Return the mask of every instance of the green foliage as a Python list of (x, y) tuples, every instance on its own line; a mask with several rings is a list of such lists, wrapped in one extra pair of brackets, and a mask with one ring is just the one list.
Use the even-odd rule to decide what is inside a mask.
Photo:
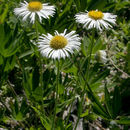
[[(14, 8), (18, 7), (21, 0), (0, 0), (0, 128), (7, 129), (44, 130), (51, 130), (54, 122), (54, 129), (59, 130), (70, 130), (79, 128), (81, 123), (83, 129), (95, 129), (92, 127), (101, 127), (98, 129), (103, 129), (107, 128), (112, 129), (128, 129), (130, 122), (130, 111), (129, 107), (130, 89), (130, 52), (129, 31), (130, 27), (129, 14), (129, 8), (130, 2), (126, 0), (68, 0), (41, 0), (41, 2), (47, 2), (55, 6), (56, 8), (55, 16), (48, 19), (43, 19), (41, 24), (38, 20), (36, 23), (38, 35), (50, 33), (53, 35), (55, 30), (61, 33), (66, 29), (69, 31), (75, 30), (81, 39), (81, 47), (79, 52), (76, 52), (68, 58), (59, 60), (59, 66), (60, 72), (58, 80), (58, 91), (56, 92), (57, 67), (58, 67), (57, 61), (43, 57), (40, 54), (37, 47), (37, 37), (35, 25), (29, 23), (29, 19), (23, 22), (21, 18), (14, 15)], [(82, 25), (76, 23), (74, 17), (76, 13), (87, 11), (96, 9), (117, 15), (116, 21), (117, 25), (112, 29), (101, 32), (95, 30), (94, 40), (92, 30), (87, 30), (82, 28)], [(105, 50), (107, 54), (106, 59), (108, 60), (103, 63), (96, 59), (96, 55), (99, 50)], [(92, 38), (94, 46), (91, 53), (92, 42)], [(56, 100), (56, 95), (58, 99)]]

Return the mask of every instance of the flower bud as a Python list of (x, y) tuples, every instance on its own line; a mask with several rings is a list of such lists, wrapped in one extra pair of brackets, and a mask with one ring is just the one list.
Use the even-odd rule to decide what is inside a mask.
[(107, 55), (105, 50), (100, 50), (96, 53), (95, 58), (97, 61), (97, 62), (102, 63), (106, 63), (107, 61), (106, 55), (107, 57)]

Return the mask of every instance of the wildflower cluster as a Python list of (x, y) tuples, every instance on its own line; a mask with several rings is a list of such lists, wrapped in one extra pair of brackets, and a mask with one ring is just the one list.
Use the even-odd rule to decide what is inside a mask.
[[(126, 103), (130, 97), (129, 85), (130, 73), (130, 54), (128, 12), (128, 1), (121, 2), (108, 0), (104, 2), (103, 1), (85, 0), (11, 0), (0, 0), (0, 129), (26, 129), (65, 130), (108, 129), (128, 129), (130, 123), (128, 103)], [(118, 14), (118, 23), (116, 20), (117, 16), (109, 12), (111, 12)], [(115, 29), (112, 28), (116, 25)]]
[[(80, 47), (80, 39), (78, 34), (75, 34), (75, 31), (71, 31), (70, 33), (66, 33), (67, 30), (65, 29), (63, 33), (58, 33), (56, 30), (54, 36), (48, 33), (47, 35), (43, 34), (43, 35), (39, 37), (38, 44), (39, 49), (42, 55), (46, 57), (54, 59), (58, 59), (62, 58), (69, 57), (69, 55), (74, 53), (74, 49), (78, 51)], [(45, 19), (49, 19), (49, 17), (54, 15), (55, 11), (55, 6), (51, 6), (47, 3), (42, 4), (41, 2), (37, 1), (32, 1), (28, 3), (28, 2), (25, 1), (20, 3), (20, 7), (14, 9), (14, 13), (19, 16), (21, 16), (23, 21), (30, 19), (30, 23), (35, 23), (36, 19), (37, 16), (39, 20), (42, 24), (42, 19), (45, 18)], [(90, 11), (85, 13), (79, 13), (75, 15), (76, 22), (84, 25), (82, 26), (87, 29), (95, 28), (101, 31), (104, 29), (112, 28), (112, 24), (116, 25), (115, 24), (116, 19), (116, 15), (113, 15), (109, 13), (102, 13), (101, 11), (95, 10)]]

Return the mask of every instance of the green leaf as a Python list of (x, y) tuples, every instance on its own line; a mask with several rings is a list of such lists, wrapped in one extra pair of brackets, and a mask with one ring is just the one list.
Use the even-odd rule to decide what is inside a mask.
[(93, 106), (96, 112), (101, 115), (105, 117), (106, 118), (110, 118), (106, 110), (102, 105), (99, 100), (99, 99), (96, 95), (96, 94), (91, 91), (87, 93), (90, 95), (88, 95), (89, 97), (93, 102)]
[(15, 99), (14, 107), (15, 109), (15, 113), (18, 114), (19, 110), (19, 105), (17, 99)]
[(80, 11), (81, 7), (81, 5), (80, 0), (74, 0), (74, 1), (76, 5), (77, 10)]
[(4, 71), (12, 70), (14, 68), (16, 61), (16, 55), (9, 57), (5, 59), (4, 66)]
[[(81, 11), (84, 11), (87, 7), (87, 0), (80, 0), (80, 3)], [(77, 1), (78, 1), (79, 0), (77, 0)]]
[(77, 114), (79, 118), (82, 112), (82, 103), (81, 99), (78, 98), (77, 101)]
[(43, 89), (41, 87), (37, 87), (35, 90), (35, 91), (32, 92), (32, 97), (34, 97), (36, 101), (40, 101), (38, 100), (42, 101), (43, 99)]
[(20, 111), (16, 116), (15, 120), (16, 119), (18, 121), (22, 121), (26, 118), (23, 118), (23, 115)]
[(6, 17), (8, 12), (9, 6), (7, 3), (4, 8), (4, 10), (1, 16), (0, 17), (0, 24), (3, 23), (4, 23)]
[(94, 54), (99, 50), (101, 50), (105, 49), (105, 48), (101, 39), (100, 37), (95, 43), (95, 44), (93, 48), (93, 54)]
[(113, 116), (112, 107), (111, 103), (112, 104), (111, 102), (110, 95), (106, 86), (105, 84), (105, 91), (104, 89), (105, 93), (105, 104), (110, 117), (112, 118)]
[(120, 120), (114, 120), (119, 124), (126, 125), (130, 125), (130, 117), (121, 117)]
[(29, 50), (25, 52), (20, 55), (19, 58), (20, 59), (30, 55), (34, 53), (34, 50)]
[(34, 91), (39, 85), (40, 74), (39, 73), (39, 67), (37, 66), (35, 66), (32, 77), (32, 91)]
[(77, 8), (78, 12), (80, 11), (84, 11), (87, 7), (87, 0), (74, 0), (75, 3)]
[(63, 119), (59, 117), (57, 120), (57, 125), (56, 129), (59, 130), (64, 130), (64, 125), (65, 127)]
[(105, 69), (107, 70), (102, 71), (104, 72), (96, 73), (99, 75), (95, 76), (94, 75), (94, 71), (90, 71), (92, 72), (89, 74), (90, 79), (91, 77), (93, 78), (89, 81), (92, 85), (92, 83), (101, 82), (104, 78), (108, 76), (109, 72), (109, 70)]
[(128, 66), (127, 64), (129, 74), (130, 72), (130, 43), (128, 43), (127, 46), (127, 58)]
[(95, 10), (93, 9), (97, 10), (95, 9), (101, 10), (106, 6), (104, 5), (108, 2), (105, 0), (95, 0), (97, 1), (91, 0), (90, 4), (89, 5), (88, 10)]
[(73, 2), (73, 0), (69, 0), (66, 4), (66, 6), (63, 11), (63, 12), (59, 14), (59, 17), (61, 17), (70, 10), (71, 6)]
[(105, 119), (110, 119), (110, 116), (107, 114), (105, 114), (107, 113), (103, 111), (101, 106), (98, 104), (97, 105), (94, 101), (93, 105), (93, 109), (95, 113)]
[(23, 69), (23, 86), (26, 94), (29, 99), (32, 94), (32, 78), (31, 74), (30, 76), (28, 72)]
[(19, 111), (25, 116), (26, 116), (26, 112), (27, 114), (29, 110), (29, 105), (28, 107), (27, 102), (25, 98), (23, 98), (21, 105), (19, 109), (21, 109)]
[(120, 92), (118, 87), (115, 87), (114, 91), (112, 104), (114, 117), (116, 118), (116, 115), (117, 117), (119, 113), (121, 108), (121, 97)]
[(3, 64), (3, 58), (0, 54), (0, 65)]
[(51, 130), (51, 125), (52, 127), (51, 123), (52, 125), (52, 120), (44, 114), (39, 111), (36, 107), (31, 106), (37, 114), (39, 117), (43, 126), (47, 129), (45, 130)]
[(21, 37), (22, 34), (19, 35), (17, 32), (17, 26), (15, 30), (11, 30), (9, 26), (6, 24), (4, 25), (0, 24), (0, 34), (1, 32), (0, 41), (0, 46), (1, 44), (0, 50), (0, 54), (4, 56), (5, 57), (9, 57), (15, 54), (18, 50), (20, 46), (19, 45)]
[(84, 113), (79, 116), (82, 117), (82, 118), (87, 116), (89, 114), (89, 110), (87, 109)]
[(72, 74), (77, 75), (78, 68), (77, 70), (77, 68), (74, 64), (72, 67), (67, 69), (68, 70), (64, 70), (65, 73), (74, 73)]
[(89, 37), (85, 36), (83, 38), (83, 44), (81, 44), (81, 50), (84, 55), (88, 57), (90, 53), (91, 43), (91, 39)]
[(95, 121), (98, 117), (95, 113), (91, 113), (89, 114), (84, 118), (91, 121)]
[(58, 87), (58, 92), (59, 94), (63, 94), (65, 89), (64, 86), (65, 85), (59, 84)]
[[(44, 73), (43, 73), (43, 83), (45, 87), (49, 85), (50, 82), (50, 79), (52, 77), (54, 78), (55, 76), (54, 76), (54, 71), (51, 71), (51, 70), (47, 69), (44, 71)], [(54, 77), (53, 76), (54, 76)]]

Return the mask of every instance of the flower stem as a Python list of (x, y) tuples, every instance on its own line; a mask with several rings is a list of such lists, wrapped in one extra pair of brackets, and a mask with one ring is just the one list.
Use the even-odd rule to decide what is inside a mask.
[[(84, 75), (81, 70), (79, 66), (79, 71), (83, 77), (84, 81), (85, 81), (85, 85), (84, 86), (81, 100), (81, 104), (83, 105), (84, 97), (86, 84), (88, 88), (91, 93), (92, 91), (88, 83), (88, 80), (87, 82), (90, 68), (90, 64), (91, 60), (92, 52), (94, 44), (95, 31), (93, 28), (92, 33), (92, 35), (91, 44), (89, 57), (88, 62), (87, 69), (87, 81), (84, 76)], [(80, 119), (80, 116), (78, 116), (78, 118), (76, 122), (76, 124), (74, 130), (76, 130), (78, 124)]]
[(38, 33), (37, 20), (35, 20), (35, 24), (36, 36), (36, 40), (38, 40), (39, 34)]
[[(43, 59), (41, 55), (39, 56), (40, 66), (40, 86), (42, 90), (42, 96), (43, 96), (44, 92), (43, 85)], [(35, 24), (36, 37), (36, 41), (34, 42), (37, 42), (39, 37), (38, 29), (37, 24), (37, 17), (34, 24)], [(44, 100), (43, 102), (43, 97), (42, 98), (42, 102), (41, 100), (42, 104), (42, 108), (44, 108), (44, 104), (43, 106), (44, 102), (43, 104)]]
[(58, 91), (59, 79), (59, 75), (60, 71), (59, 66), (59, 60), (57, 60), (57, 64), (58, 62), (57, 66), (57, 70), (56, 81), (56, 85), (55, 89), (56, 97), (54, 93), (55, 99), (55, 103), (54, 114), (52, 126), (52, 130), (55, 130), (55, 126), (56, 112), (57, 105), (58, 97)]
[[(40, 68), (41, 66), (40, 70), (41, 74), (40, 83), (41, 87), (43, 87), (43, 80), (42, 82), (43, 78), (43, 60), (41, 54), (39, 57), (40, 59), (39, 60), (41, 65)], [(38, 33), (37, 20), (35, 22), (36, 37), (36, 43), (38, 41), (39, 33)]]

